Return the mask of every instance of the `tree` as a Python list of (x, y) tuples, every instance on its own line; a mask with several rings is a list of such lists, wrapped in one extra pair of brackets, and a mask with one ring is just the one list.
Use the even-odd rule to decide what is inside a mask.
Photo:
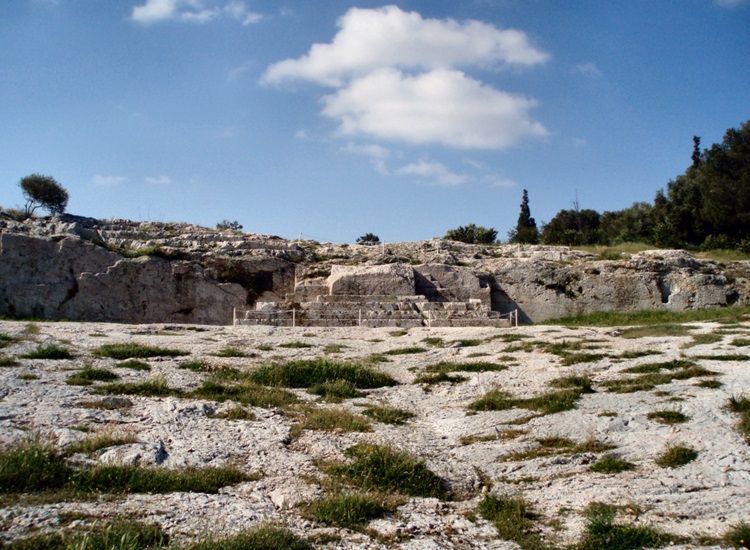
[(539, 240), (539, 233), (534, 218), (531, 217), (529, 203), (528, 191), (524, 189), (523, 192), (522, 202), (520, 208), (520, 212), (516, 227), (508, 233), (509, 242), (513, 243), (528, 244), (538, 244)]
[(224, 230), (241, 231), (244, 227), (236, 220), (231, 220), (225, 219), (220, 222), (216, 224), (216, 230)]
[(448, 230), (444, 238), (450, 240), (472, 244), (491, 244), (495, 242), (497, 235), (497, 231), (493, 228), (487, 228), (473, 224), (469, 224), (466, 226), (460, 226), (454, 229)]
[(380, 244), (380, 240), (378, 236), (372, 233), (366, 233), (366, 234), (357, 238), (356, 243), (362, 245), (372, 246)]
[(19, 183), (26, 201), (24, 211), (25, 217), (30, 217), (37, 208), (41, 207), (45, 208), (52, 214), (64, 213), (69, 199), (68, 192), (52, 177), (35, 173), (21, 179)]
[(541, 239), (544, 244), (574, 246), (600, 244), (605, 240), (604, 235), (600, 227), (601, 217), (599, 213), (590, 209), (579, 209), (576, 201), (573, 209), (559, 211), (551, 221), (543, 226), (541, 234)]

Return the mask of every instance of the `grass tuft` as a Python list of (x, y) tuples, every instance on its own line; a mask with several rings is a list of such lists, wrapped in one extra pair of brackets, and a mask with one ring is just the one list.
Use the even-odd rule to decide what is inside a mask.
[(725, 534), (723, 538), (723, 542), (735, 548), (750, 548), (750, 523), (742, 522), (731, 527)]
[(330, 472), (365, 490), (378, 490), (419, 497), (436, 497), (442, 499), (449, 499), (451, 495), (443, 480), (431, 471), (422, 460), (410, 454), (382, 445), (361, 443), (347, 449), (345, 454), (353, 459), (350, 463), (330, 466)]
[(589, 376), (585, 375), (571, 375), (557, 378), (549, 382), (549, 386), (554, 388), (569, 389), (576, 389), (585, 394), (594, 393), (593, 386), (592, 388), (593, 382)]
[(131, 359), (116, 364), (114, 367), (117, 368), (128, 369), (138, 371), (150, 371), (151, 369), (150, 365), (142, 361), (135, 359)]
[(310, 348), (314, 345), (301, 341), (291, 341), (293, 342), (282, 343), (277, 346), (281, 348), (294, 349), (301, 349)]
[(93, 350), (93, 354), (97, 357), (104, 357), (122, 360), (134, 358), (142, 359), (144, 358), (164, 356), (168, 357), (172, 357), (188, 355), (189, 353), (185, 351), (173, 349), (150, 346), (137, 343), (123, 343), (121, 344), (105, 344)]
[(241, 406), (237, 405), (218, 413), (212, 415), (212, 418), (230, 420), (253, 421), (257, 420), (256, 415)]
[(133, 521), (130, 517), (99, 524), (95, 522), (87, 531), (78, 530), (52, 533), (38, 534), (26, 539), (16, 539), (0, 546), (4, 549), (11, 550), (138, 550), (146, 548), (162, 548), (167, 546), (169, 542), (169, 536), (161, 530), (160, 526)]
[(146, 397), (165, 397), (182, 395), (181, 391), (169, 387), (164, 376), (159, 376), (142, 382), (120, 383), (114, 383), (95, 387), (96, 393), (108, 395), (116, 395), (120, 394), (127, 395), (138, 395)]
[(21, 358), (30, 359), (64, 360), (73, 358), (72, 353), (66, 348), (58, 344), (53, 343), (45, 346), (40, 346), (36, 349), (26, 354), (20, 356)]
[(636, 468), (634, 464), (612, 454), (607, 454), (601, 458), (589, 467), (591, 471), (599, 473), (614, 474), (632, 470)]
[(363, 432), (368, 432), (372, 431), (372, 427), (368, 419), (361, 415), (353, 413), (345, 409), (337, 408), (325, 408), (309, 407), (304, 409), (302, 418), (295, 432), (306, 430), (317, 430), (338, 433)]
[(369, 493), (360, 494), (354, 493), (342, 493), (329, 496), (306, 505), (305, 515), (315, 521), (336, 527), (341, 527), (354, 530), (358, 530), (365, 526), (370, 520), (384, 517), (388, 513), (393, 512), (396, 508), (380, 495)]
[(416, 354), (425, 352), (427, 349), (423, 347), (419, 346), (409, 346), (411, 347), (398, 348), (392, 349), (382, 353), (385, 355), (390, 356), (403, 355)]
[(689, 420), (689, 417), (680, 411), (668, 410), (660, 410), (658, 411), (654, 411), (647, 414), (647, 418), (663, 424), (672, 424), (683, 423)]
[(468, 408), (473, 411), (489, 411), (506, 410), (514, 408), (524, 408), (537, 411), (543, 414), (554, 414), (575, 408), (578, 400), (582, 396), (582, 391), (578, 389), (564, 389), (544, 394), (531, 398), (515, 398), (506, 392), (498, 389), (492, 389), (481, 398), (471, 403)]
[(273, 525), (263, 525), (254, 529), (227, 538), (207, 541), (188, 546), (186, 550), (313, 550), (313, 546), (303, 539), (299, 537), (286, 528)]
[(334, 361), (327, 359), (312, 359), (310, 360), (301, 360), (263, 366), (250, 374), (250, 379), (259, 384), (295, 388), (310, 388), (316, 385), (341, 380), (347, 381), (357, 388), (362, 389), (369, 389), (397, 385), (396, 381), (386, 374), (356, 363), (347, 363)]
[(698, 456), (698, 452), (694, 449), (688, 446), (679, 444), (681, 445), (670, 446), (660, 455), (655, 459), (655, 463), (662, 468), (677, 468), (687, 464), (695, 460)]
[(585, 513), (587, 520), (586, 528), (581, 542), (575, 546), (576, 550), (636, 550), (644, 548), (656, 548), (669, 541), (669, 537), (665, 536), (651, 527), (618, 524), (614, 522), (617, 512), (617, 508), (611, 505), (593, 502), (589, 505)]
[(738, 415), (739, 419), (737, 429), (744, 438), (746, 442), (750, 444), (750, 398), (743, 396), (739, 397), (733, 396), (729, 399), (727, 406), (728, 410)]
[(479, 512), (486, 520), (491, 521), (501, 538), (515, 542), (524, 550), (535, 550), (545, 548), (546, 546), (535, 527), (535, 521), (536, 517), (522, 496), (488, 495), (479, 503)]
[(364, 410), (363, 414), (372, 418), (379, 422), (392, 425), (402, 425), (416, 416), (414, 412), (388, 406), (371, 406)]
[(219, 401), (232, 400), (247, 405), (264, 408), (282, 408), (300, 401), (296, 395), (286, 390), (279, 388), (271, 388), (245, 380), (241, 380), (237, 383), (230, 383), (214, 378), (203, 381), (203, 384), (192, 393), (197, 397)]
[(120, 378), (117, 374), (107, 369), (97, 369), (87, 365), (85, 368), (73, 374), (66, 379), (66, 384), (71, 385), (88, 386), (96, 381), (111, 382)]
[(309, 388), (309, 392), (315, 395), (321, 396), (324, 401), (335, 403), (339, 403), (346, 399), (363, 397), (364, 393), (360, 392), (352, 383), (347, 380), (338, 379), (340, 380), (328, 381), (317, 384)]
[(231, 347), (225, 347), (217, 352), (216, 356), (220, 357), (233, 358), (242, 358), (247, 356), (247, 354), (241, 350), (237, 348)]
[(14, 367), (19, 365), (19, 363), (16, 359), (12, 357), (4, 356), (0, 355), (0, 367)]

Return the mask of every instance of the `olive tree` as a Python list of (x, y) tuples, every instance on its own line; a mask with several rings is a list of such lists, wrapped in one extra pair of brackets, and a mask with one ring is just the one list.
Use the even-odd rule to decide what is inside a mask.
[(52, 214), (64, 213), (69, 199), (68, 193), (53, 177), (35, 173), (21, 179), (19, 183), (26, 201), (24, 211), (25, 217), (30, 217), (37, 208), (41, 207), (45, 208)]

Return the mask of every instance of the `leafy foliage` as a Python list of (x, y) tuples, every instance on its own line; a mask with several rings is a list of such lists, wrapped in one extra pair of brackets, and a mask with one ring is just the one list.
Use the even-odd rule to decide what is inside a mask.
[(356, 244), (363, 245), (372, 246), (380, 244), (380, 240), (378, 236), (372, 233), (366, 233), (366, 234), (357, 238)]
[(473, 223), (466, 226), (460, 226), (457, 228), (448, 230), (444, 237), (447, 240), (457, 241), (469, 244), (491, 244), (495, 242), (497, 235), (497, 231), (493, 228), (486, 228), (482, 226), (477, 226)]
[(535, 219), (531, 217), (528, 192), (525, 188), (523, 194), (519, 217), (515, 228), (509, 232), (508, 237), (510, 243), (529, 244), (539, 244), (540, 236), (537, 228)]
[(64, 213), (69, 199), (68, 193), (53, 177), (35, 173), (21, 179), (19, 183), (26, 201), (25, 208), (25, 217), (31, 216), (36, 209), (40, 207), (46, 208), (50, 213), (55, 214)]

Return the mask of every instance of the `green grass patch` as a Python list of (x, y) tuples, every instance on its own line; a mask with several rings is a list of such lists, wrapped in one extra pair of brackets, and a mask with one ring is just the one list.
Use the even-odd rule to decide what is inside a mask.
[(440, 337), (427, 337), (423, 339), (422, 340), (423, 343), (436, 347), (441, 348), (445, 347), (446, 345), (445, 341)]
[(137, 440), (134, 434), (127, 432), (119, 432), (116, 430), (107, 430), (105, 429), (87, 437), (84, 439), (73, 443), (65, 449), (66, 454), (70, 455), (78, 453), (83, 453), (90, 454), (102, 449), (136, 442)]
[(464, 376), (450, 374), (444, 371), (430, 373), (424, 372), (420, 374), (415, 378), (414, 383), (422, 383), (430, 385), (446, 382), (453, 384), (460, 383), (469, 379)]
[(0, 367), (14, 367), (19, 365), (19, 363), (15, 358), (7, 356), (0, 356)]
[(690, 335), (690, 331), (695, 328), (689, 325), (670, 323), (662, 324), (649, 325), (626, 328), (620, 331), (620, 336), (629, 339), (635, 339), (647, 337), (678, 337)]
[(750, 398), (743, 396), (732, 396), (728, 401), (727, 406), (728, 410), (738, 415), (739, 419), (737, 426), (738, 431), (742, 435), (746, 442), (750, 444)]
[(450, 345), (455, 346), (457, 345), (461, 347), (475, 347), (483, 344), (485, 341), (478, 339), (461, 339), (450, 342)]
[(723, 383), (718, 380), (714, 379), (708, 379), (706, 380), (702, 380), (695, 384), (693, 384), (697, 387), (711, 389), (717, 389), (722, 387)]
[(389, 492), (418, 497), (436, 497), (442, 499), (449, 499), (451, 495), (443, 480), (431, 471), (422, 460), (412, 455), (384, 445), (361, 443), (348, 448), (344, 453), (352, 459), (350, 463), (333, 465), (328, 468), (329, 473), (341, 478), (365, 491), (374, 490)]
[(79, 403), (80, 407), (88, 409), (111, 410), (115, 410), (129, 408), (133, 405), (129, 399), (117, 397), (106, 397), (100, 400), (84, 402)]
[(138, 371), (150, 371), (151, 369), (149, 364), (139, 360), (135, 359), (130, 359), (116, 364), (114, 367), (116, 368), (127, 369)]
[(690, 418), (680, 411), (668, 410), (661, 410), (657, 411), (654, 411), (647, 414), (647, 418), (663, 424), (674, 424), (687, 422)]
[(358, 390), (352, 383), (347, 380), (338, 379), (340, 380), (328, 381), (316, 384), (308, 389), (309, 393), (320, 396), (325, 401), (335, 403), (339, 403), (346, 399), (363, 397), (364, 393)]
[(656, 310), (645, 310), (633, 312), (596, 312), (588, 314), (544, 320), (545, 325), (559, 325), (575, 327), (588, 326), (599, 326), (606, 327), (621, 326), (678, 324), (694, 322), (734, 322), (742, 319), (750, 314), (750, 307), (727, 307), (723, 308), (708, 308), (677, 312), (662, 309)]
[(299, 398), (293, 393), (282, 388), (268, 387), (246, 380), (233, 382), (212, 378), (204, 381), (202, 385), (193, 392), (194, 397), (219, 401), (231, 400), (246, 405), (264, 408), (284, 408), (299, 402)]
[(0, 333), (0, 349), (2, 349), (9, 346), (18, 341), (18, 339), (14, 337)]
[(226, 347), (220, 350), (215, 355), (219, 357), (234, 358), (242, 358), (248, 356), (245, 352), (237, 348), (229, 346), (231, 347)]
[(44, 346), (40, 346), (30, 352), (20, 356), (21, 358), (28, 359), (35, 359), (39, 360), (43, 359), (52, 360), (64, 360), (73, 358), (73, 354), (65, 347), (55, 343)]
[(305, 540), (284, 527), (273, 525), (263, 525), (251, 530), (227, 538), (211, 540), (188, 546), (185, 550), (313, 550), (313, 546)]
[(661, 363), (648, 363), (624, 369), (622, 372), (626, 374), (640, 374), (640, 376), (620, 378), (606, 381), (602, 384), (608, 391), (616, 393), (631, 393), (641, 391), (650, 391), (660, 385), (667, 384), (675, 380), (685, 380), (696, 377), (707, 377), (719, 374), (696, 365), (691, 361), (680, 359)]
[(567, 376), (561, 377), (551, 380), (548, 385), (553, 388), (570, 389), (574, 389), (586, 394), (590, 393), (594, 393), (593, 386), (593, 382), (588, 375), (569, 375)]
[(343, 352), (343, 350), (348, 348), (348, 346), (341, 344), (331, 344), (324, 346), (323, 351), (326, 354), (338, 354)]
[(721, 341), (723, 337), (721, 334), (713, 333), (702, 334), (692, 335), (692, 341), (687, 343), (682, 346), (683, 349), (686, 349), (700, 345), (706, 345), (716, 343)]
[(207, 361), (203, 359), (194, 359), (196, 360), (184, 361), (179, 363), (178, 368), (185, 370), (189, 370), (195, 372), (208, 373), (213, 372), (217, 369), (212, 364)]
[(492, 523), (501, 539), (512, 541), (519, 545), (524, 550), (539, 550), (547, 547), (538, 530), (536, 524), (537, 517), (521, 495), (516, 496), (500, 495), (487, 495), (479, 504), (479, 512), (482, 517)]
[(362, 389), (369, 389), (397, 385), (396, 381), (386, 374), (356, 363), (347, 363), (334, 361), (327, 359), (312, 359), (286, 362), (287, 363), (262, 366), (250, 374), (250, 379), (258, 384), (296, 388), (310, 388), (316, 385), (339, 380), (347, 381), (357, 388)]
[(394, 512), (396, 508), (390, 500), (381, 495), (370, 493), (343, 493), (331, 495), (310, 503), (303, 507), (306, 516), (311, 520), (331, 526), (356, 530), (360, 530), (371, 520), (384, 517), (386, 514)]
[(537, 445), (531, 449), (524, 451), (509, 454), (503, 457), (502, 461), (524, 461), (539, 458), (564, 454), (591, 453), (599, 453), (612, 450), (614, 446), (602, 443), (592, 439), (581, 443), (577, 443), (567, 438), (555, 436), (535, 439)]
[(750, 356), (743, 354), (719, 354), (715, 355), (703, 355), (693, 356), (692, 358), (700, 360), (717, 361), (742, 362), (750, 360)]
[(304, 349), (313, 347), (313, 345), (306, 342), (300, 341), (293, 341), (285, 343), (279, 344), (278, 343), (278, 347), (282, 348), (291, 349)]
[(257, 416), (243, 407), (238, 405), (236, 405), (221, 412), (211, 415), (212, 418), (228, 420), (249, 421), (253, 421), (257, 420)]
[(271, 351), (274, 349), (273, 346), (266, 344), (262, 344), (255, 347), (260, 351)]
[(71, 385), (87, 386), (92, 384), (96, 381), (107, 382), (111, 382), (120, 378), (117, 374), (107, 369), (97, 369), (87, 365), (85, 368), (73, 374), (66, 379), (66, 384)]
[(160, 548), (168, 547), (169, 537), (158, 525), (147, 524), (127, 518), (110, 520), (102, 523), (95, 522), (85, 530), (78, 529), (52, 533), (37, 534), (29, 538), (13, 540), (7, 543), (0, 543), (0, 548), (7, 550), (134, 550)]
[(398, 408), (387, 406), (373, 406), (366, 408), (363, 412), (363, 414), (379, 422), (392, 425), (402, 425), (416, 416), (414, 412)]
[(585, 531), (581, 542), (575, 546), (575, 550), (637, 550), (645, 548), (657, 548), (673, 540), (651, 527), (620, 524), (615, 522), (617, 507), (610, 505), (596, 502), (590, 504), (585, 513), (587, 520)]
[(617, 358), (626, 359), (635, 359), (647, 356), (654, 355), (660, 355), (662, 352), (654, 350), (633, 350), (631, 351), (626, 351), (620, 354)]
[(730, 345), (737, 347), (746, 347), (750, 346), (750, 339), (748, 338), (736, 338), (736, 339), (731, 340)]
[(409, 347), (397, 348), (389, 350), (383, 353), (383, 355), (392, 356), (403, 355), (416, 354), (425, 352), (427, 349), (423, 347), (419, 346), (411, 346)]
[(368, 432), (372, 431), (372, 427), (369, 420), (364, 416), (350, 412), (346, 409), (338, 408), (329, 408), (307, 407), (301, 411), (301, 417), (295, 431), (308, 430), (324, 431), (335, 433)]
[(183, 392), (169, 387), (164, 376), (159, 376), (142, 382), (115, 383), (97, 386), (94, 390), (97, 393), (107, 395), (137, 395), (147, 397), (158, 397), (181, 396)]
[(103, 357), (124, 360), (133, 358), (140, 359), (155, 357), (174, 357), (188, 355), (190, 352), (174, 349), (151, 346), (138, 343), (123, 343), (119, 344), (105, 344), (94, 349), (92, 353), (97, 357)]
[(662, 468), (677, 468), (685, 465), (695, 460), (698, 456), (698, 452), (689, 446), (678, 444), (667, 448), (664, 452), (655, 459), (655, 463)]
[(510, 439), (514, 439), (528, 433), (526, 430), (516, 429), (509, 429), (505, 430), (497, 430), (494, 434), (476, 435), (463, 436), (459, 438), (459, 442), (463, 445), (469, 445), (480, 442), (494, 441)]
[(742, 522), (733, 526), (723, 535), (723, 542), (735, 548), (750, 548), (750, 523)]
[(538, 411), (543, 414), (553, 414), (575, 408), (578, 400), (583, 393), (577, 389), (565, 389), (544, 394), (530, 398), (515, 398), (506, 392), (498, 389), (492, 389), (481, 398), (471, 403), (468, 408), (472, 411), (491, 411), (506, 410), (514, 408), (523, 408)]
[(589, 467), (591, 471), (599, 473), (614, 474), (632, 470), (636, 468), (635, 464), (629, 462), (613, 454), (606, 454)]
[(459, 362), (443, 361), (438, 363), (430, 365), (425, 368), (425, 371), (429, 373), (450, 372), (497, 372), (505, 370), (509, 367), (505, 365), (487, 361), (479, 362)]

